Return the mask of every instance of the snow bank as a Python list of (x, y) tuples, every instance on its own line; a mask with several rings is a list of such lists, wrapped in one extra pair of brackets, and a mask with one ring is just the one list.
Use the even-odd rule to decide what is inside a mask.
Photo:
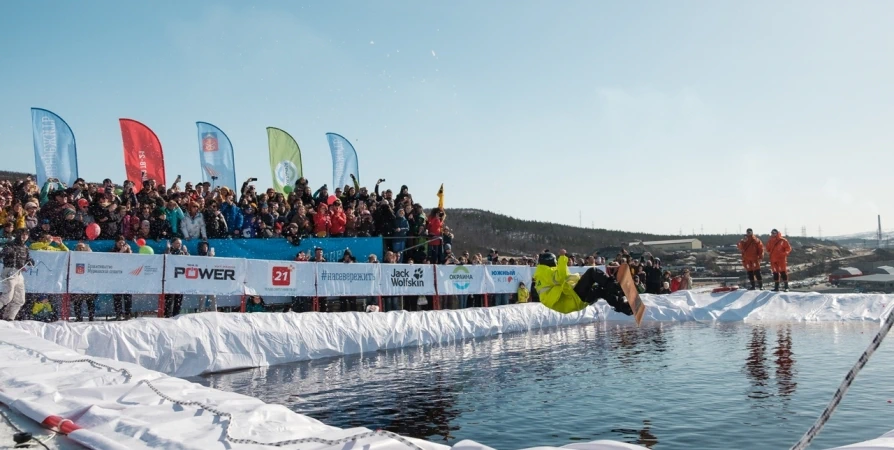
[[(79, 353), (0, 324), (0, 401), (38, 423), (51, 417), (67, 419), (70, 439), (91, 449), (115, 450), (166, 449), (170, 450), (215, 449), (243, 450), (273, 448), (266, 444), (284, 441), (302, 440), (275, 447), (308, 450), (343, 450), (347, 448), (368, 448), (378, 450), (449, 450), (448, 446), (394, 435), (374, 434), (367, 428), (339, 429), (293, 412), (282, 406), (266, 404), (258, 399), (208, 388), (131, 364), (102, 358), (90, 358), (95, 364), (84, 361), (75, 362), (83, 357)], [(598, 441), (587, 444), (575, 444), (569, 448), (591, 450), (646, 449), (613, 441)], [(463, 441), (453, 448), (465, 450), (489, 448), (472, 441)], [(350, 438), (365, 434), (352, 443)]]
[[(615, 312), (601, 301), (596, 305), (578, 313), (566, 315), (556, 313), (536, 303), (449, 311), (370, 313), (274, 313), (239, 314), (205, 313), (180, 316), (174, 319), (142, 319), (125, 322), (101, 323), (61, 323), (15, 322), (14, 326), (81, 353), (134, 363), (149, 369), (183, 377), (215, 372), (387, 349), (440, 343), (555, 326), (564, 326), (602, 320), (632, 322), (632, 318)], [(667, 296), (643, 296), (647, 309), (645, 321), (878, 321), (893, 297), (881, 295), (828, 295), (805, 293), (774, 294), (767, 292), (738, 291), (720, 294), (679, 293)]]

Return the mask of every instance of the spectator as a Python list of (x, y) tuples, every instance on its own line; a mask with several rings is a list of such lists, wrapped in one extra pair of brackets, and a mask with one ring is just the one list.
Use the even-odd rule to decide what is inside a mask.
[[(164, 297), (165, 306), (164, 317), (169, 318), (180, 315), (183, 297), (183, 294), (165, 294)], [(169, 242), (167, 246), (166, 254), (175, 255), (188, 256), (189, 252), (188, 251), (179, 238), (175, 238)], [(195, 209), (197, 211), (197, 204)]]
[(38, 300), (34, 305), (32, 309), (32, 319), (37, 321), (48, 322), (54, 322), (58, 319), (49, 300), (49, 296), (45, 294), (39, 294)]
[(52, 251), (70, 251), (65, 245), (60, 237), (55, 237), (48, 233), (42, 233), (38, 242), (33, 242), (30, 247), (31, 250)]
[[(132, 317), (132, 294), (113, 294), (113, 304), (116, 315), (115, 321), (128, 320)], [(124, 236), (119, 236), (116, 241), (113, 249), (111, 252), (116, 253), (131, 254), (132, 250), (125, 240)]]
[[(95, 302), (98, 296), (97, 294), (72, 294), (71, 299), (76, 319), (76, 322), (83, 322), (83, 309), (84, 303), (86, 303), (88, 315), (88, 321), (94, 321), (95, 315)], [(92, 251), (86, 243), (82, 242), (78, 242), (75, 247), (75, 251), (82, 252), (90, 252)]]
[(688, 290), (692, 289), (692, 278), (690, 273), (690, 269), (684, 269), (681, 279), (679, 290)]
[(325, 203), (320, 203), (314, 217), (314, 233), (317, 237), (321, 238), (329, 236), (331, 224), (331, 218), (328, 207)]
[[(201, 295), (198, 299), (198, 308), (200, 312), (217, 312), (216, 295)], [(209, 243), (204, 241), (197, 244), (197, 252), (198, 256), (214, 257), (215, 253), (214, 249), (210, 247)]]
[(442, 222), (446, 214), (442, 210), (436, 209), (432, 209), (426, 225), (427, 229), (427, 234), (429, 241), (429, 258), (436, 264), (441, 264), (443, 255), (442, 240)]
[(77, 220), (77, 213), (75, 209), (65, 209), (63, 213), (63, 219), (59, 226), (58, 232), (63, 239), (70, 240), (81, 240), (85, 238), (85, 226), (83, 222)]
[(661, 287), (663, 273), (660, 268), (654, 266), (654, 262), (650, 260), (645, 262), (644, 270), (646, 277), (645, 281), (646, 293), (653, 294), (659, 294)]
[(190, 202), (188, 212), (181, 221), (181, 231), (184, 239), (189, 240), (202, 238), (204, 240), (208, 238), (207, 234), (206, 225), (203, 216), (199, 211), (199, 205), (195, 202)]
[(672, 293), (670, 288), (670, 284), (667, 282), (663, 282), (661, 287), (659, 291), (659, 294), (663, 295), (670, 294)]
[(517, 294), (517, 299), (518, 303), (527, 303), (530, 295), (526, 286), (524, 282), (520, 282), (518, 287)]
[(333, 204), (329, 218), (329, 231), (331, 237), (342, 237), (345, 233), (347, 220), (346, 216), (342, 208), (342, 204), (340, 200), (336, 200)]
[(248, 302), (246, 308), (246, 312), (251, 313), (266, 312), (266, 305), (262, 297), (254, 295), (256, 296), (249, 296)]
[(644, 283), (642, 282), (642, 278), (639, 276), (634, 276), (633, 281), (634, 279), (634, 284), (637, 290), (637, 292), (641, 294), (646, 292), (646, 288)]

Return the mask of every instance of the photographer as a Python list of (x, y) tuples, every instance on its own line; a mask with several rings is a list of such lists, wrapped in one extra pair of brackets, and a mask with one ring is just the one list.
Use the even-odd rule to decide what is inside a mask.
[(22, 272), (26, 266), (34, 264), (28, 249), (25, 245), (29, 237), (28, 229), (18, 229), (13, 232), (13, 237), (0, 252), (3, 264), (3, 269), (0, 273), (2, 280), (0, 284), (0, 309), (3, 313), (2, 318), (9, 321), (14, 320), (25, 302), (25, 284)]

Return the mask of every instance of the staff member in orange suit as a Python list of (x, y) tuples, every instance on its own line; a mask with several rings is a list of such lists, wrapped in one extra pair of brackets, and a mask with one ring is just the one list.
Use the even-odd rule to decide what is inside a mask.
[(778, 293), (780, 285), (780, 279), (784, 282), (784, 291), (788, 292), (787, 258), (792, 249), (788, 241), (777, 229), (773, 229), (767, 244), (767, 250), (769, 254), (769, 258), (775, 286), (773, 290)]
[(764, 250), (763, 244), (759, 238), (753, 234), (752, 228), (746, 229), (746, 235), (737, 245), (743, 259), (743, 265), (747, 273), (751, 286), (749, 290), (755, 290), (755, 281), (757, 279), (758, 289), (763, 290), (762, 277), (760, 271), (760, 263), (763, 258)]

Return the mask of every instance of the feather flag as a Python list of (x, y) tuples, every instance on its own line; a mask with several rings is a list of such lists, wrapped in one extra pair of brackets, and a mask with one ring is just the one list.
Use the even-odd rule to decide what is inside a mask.
[(438, 208), (443, 210), (444, 206), (444, 184), (442, 183), (438, 192), (437, 195), (439, 199)]

